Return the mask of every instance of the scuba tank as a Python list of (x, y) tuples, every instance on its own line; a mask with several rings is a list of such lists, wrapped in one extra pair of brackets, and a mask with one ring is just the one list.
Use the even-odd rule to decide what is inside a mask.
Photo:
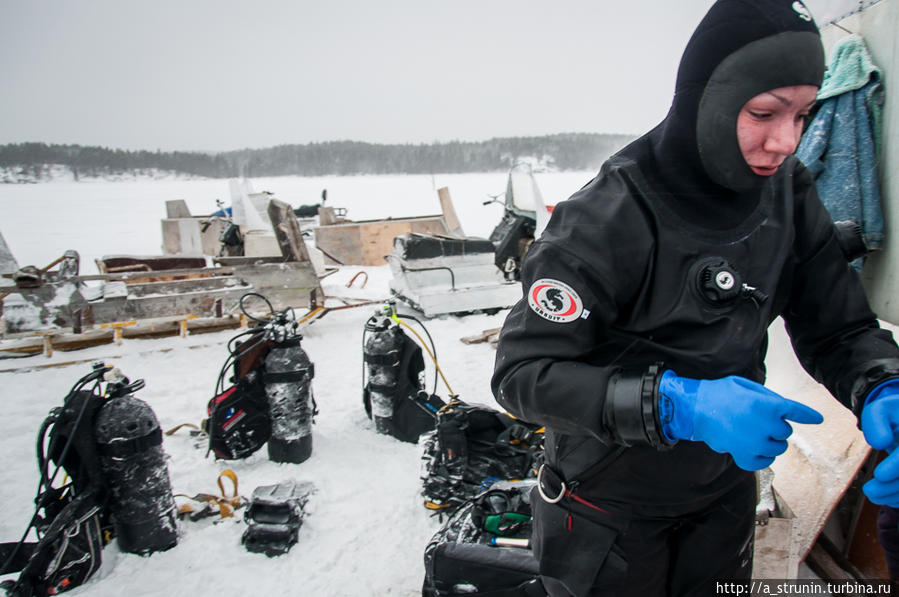
[[(391, 434), (395, 397), (399, 378), (404, 336), (398, 325), (391, 321), (389, 314), (382, 311), (375, 312), (365, 325), (366, 337), (363, 348), (363, 357), (368, 377), (368, 382), (366, 387), (371, 416), (377, 432), (383, 434)], [(423, 360), (419, 371), (423, 371)]]
[[(392, 436), (402, 441), (416, 443), (421, 434), (434, 428), (436, 413), (446, 404), (434, 393), (428, 393), (424, 388), (424, 361), (422, 355), (422, 348), (402, 331), (400, 317), (419, 321), (411, 317), (397, 314), (393, 303), (387, 303), (383, 308), (376, 311), (365, 324), (363, 336), (363, 404), (378, 433)], [(435, 357), (435, 367), (442, 376), (437, 366)]]
[(265, 358), (263, 380), (271, 421), (271, 435), (268, 441), (268, 451), (270, 460), (278, 462), (301, 463), (310, 457), (312, 450), (312, 424), (315, 411), (311, 390), (311, 381), (314, 375), (314, 367), (300, 344), (302, 338), (295, 330), (296, 321), (292, 328), (282, 327), (276, 330), (276, 343)]
[(119, 546), (123, 551), (143, 555), (168, 549), (177, 543), (176, 509), (162, 445), (162, 433), (157, 419), (150, 405), (130, 394), (144, 386), (143, 379), (132, 383), (116, 368), (106, 372), (108, 399), (97, 414), (94, 423), (94, 434), (100, 458), (100, 467), (109, 492), (109, 505)]

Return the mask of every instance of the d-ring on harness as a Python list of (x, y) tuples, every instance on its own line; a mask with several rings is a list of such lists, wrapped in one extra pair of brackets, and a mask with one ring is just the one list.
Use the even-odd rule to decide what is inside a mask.
[(560, 502), (565, 496), (568, 491), (568, 489), (564, 481), (560, 480), (560, 489), (558, 495), (551, 498), (544, 492), (543, 485), (543, 475), (546, 468), (546, 464), (542, 463), (538, 471), (537, 482), (538, 491), (543, 499), (548, 503), (553, 504)]
[[(621, 446), (603, 456), (599, 461), (583, 472), (573, 481), (566, 482), (556, 470), (544, 463), (539, 467), (537, 478), (537, 486), (540, 496), (548, 503), (553, 504), (560, 503), (564, 498), (568, 498), (580, 504), (605, 514), (610, 514), (606, 510), (577, 495), (576, 490), (582, 484), (583, 480), (593, 478), (610, 465), (626, 450), (626, 446)], [(559, 483), (558, 495), (551, 497), (543, 487), (548, 479), (544, 478), (547, 472)]]

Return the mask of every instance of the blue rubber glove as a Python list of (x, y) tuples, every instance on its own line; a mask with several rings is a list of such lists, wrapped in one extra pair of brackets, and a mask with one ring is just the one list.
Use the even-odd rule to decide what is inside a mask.
[(895, 450), (899, 440), (899, 380), (891, 380), (875, 388), (869, 395), (861, 414), (861, 427), (866, 440), (874, 449), (887, 450), (890, 454), (874, 468), (874, 477), (863, 486), (863, 490), (871, 502), (881, 505), (887, 505), (895, 508), (899, 506), (899, 451)]
[(769, 465), (789, 447), (786, 441), (793, 431), (787, 420), (808, 424), (820, 424), (824, 417), (815, 410), (797, 402), (784, 398), (760, 384), (742, 377), (732, 376), (714, 380), (700, 380), (680, 377), (670, 370), (663, 373), (659, 387), (660, 398), (659, 403), (663, 430), (670, 439), (701, 441), (717, 452), (731, 454), (737, 466), (748, 471), (761, 470)]

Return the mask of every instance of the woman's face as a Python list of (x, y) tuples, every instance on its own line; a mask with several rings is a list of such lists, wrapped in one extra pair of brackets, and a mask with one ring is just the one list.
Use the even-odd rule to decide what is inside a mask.
[(762, 176), (769, 176), (775, 173), (784, 160), (796, 150), (802, 134), (804, 122), (814, 104), (818, 88), (811, 85), (797, 85), (769, 90), (750, 99), (740, 110), (737, 120), (737, 137), (742, 156), (755, 174)]

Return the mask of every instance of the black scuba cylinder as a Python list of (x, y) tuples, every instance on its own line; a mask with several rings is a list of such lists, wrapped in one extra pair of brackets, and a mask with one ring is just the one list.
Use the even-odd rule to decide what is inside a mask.
[(376, 312), (365, 325), (366, 337), (363, 348), (363, 355), (368, 381), (366, 389), (370, 403), (370, 413), (377, 432), (383, 434), (391, 434), (397, 387), (399, 382), (403, 344), (402, 331), (384, 313)]
[(110, 504), (118, 544), (122, 551), (144, 555), (173, 547), (177, 542), (176, 508), (162, 445), (162, 433), (157, 419), (151, 407), (145, 402), (127, 393), (118, 395), (113, 393), (97, 414), (94, 424), (94, 433), (100, 455), (100, 465), (109, 490)]
[(312, 450), (312, 425), (315, 409), (311, 388), (311, 381), (314, 376), (314, 367), (305, 351), (300, 347), (301, 336), (297, 335), (281, 341), (271, 349), (265, 358), (265, 371), (263, 378), (271, 421), (271, 435), (268, 441), (268, 449), (270, 460), (278, 462), (301, 463), (310, 457)]

